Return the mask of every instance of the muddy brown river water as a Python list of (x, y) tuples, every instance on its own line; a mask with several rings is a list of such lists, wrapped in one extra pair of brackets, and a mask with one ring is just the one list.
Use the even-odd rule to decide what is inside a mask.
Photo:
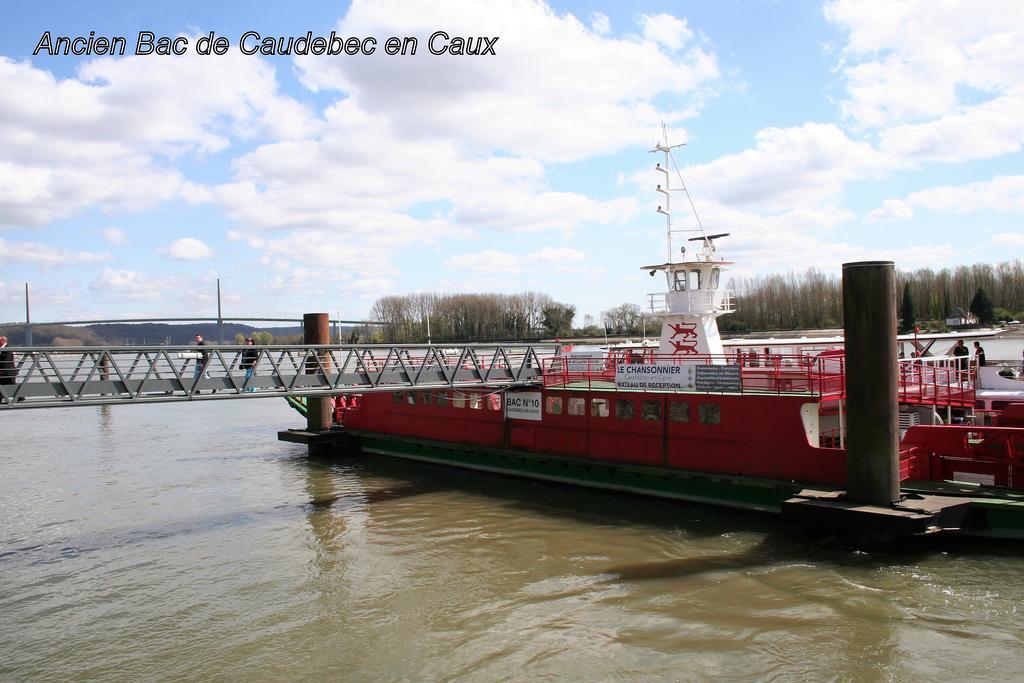
[(773, 518), (390, 460), (308, 460), (302, 447), (276, 442), (275, 430), (302, 423), (281, 399), (0, 412), (0, 679), (7, 680), (508, 680), (965, 679), (1012, 680), (1024, 675), (1024, 547), (987, 541), (906, 543), (896, 547), (859, 547), (841, 538), (792, 527)]

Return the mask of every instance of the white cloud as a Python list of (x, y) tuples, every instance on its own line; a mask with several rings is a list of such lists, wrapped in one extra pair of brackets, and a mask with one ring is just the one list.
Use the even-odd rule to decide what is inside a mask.
[(608, 34), (611, 29), (611, 25), (609, 17), (603, 12), (598, 11), (591, 14), (590, 21), (591, 30), (595, 33), (602, 36)]
[(624, 221), (635, 213), (635, 201), (628, 198), (605, 201), (597, 201), (580, 194), (549, 192), (533, 193), (521, 191), (497, 189), (490, 194), (481, 196), (467, 195), (459, 199), (453, 214), (453, 219), (468, 226), (498, 228), (520, 231), (537, 232), (556, 229), (570, 231), (581, 225), (618, 223)]
[(185, 237), (177, 240), (171, 244), (164, 250), (169, 257), (178, 260), (185, 260), (192, 261), (213, 257), (213, 251), (203, 242), (194, 238)]
[(414, 225), (397, 234), (393, 232), (368, 233), (354, 238), (343, 238), (340, 233), (327, 230), (297, 230), (283, 237), (264, 237), (233, 231), (228, 235), (233, 239), (242, 240), (251, 248), (263, 252), (263, 263), (281, 270), (293, 270), (296, 264), (301, 264), (305, 267), (330, 269), (330, 281), (354, 272), (369, 277), (377, 277), (383, 274), (396, 274), (391, 260), (401, 248), (409, 246), (415, 241), (415, 220), (396, 214), (395, 220), (407, 220)]
[(506, 274), (517, 274), (522, 270), (518, 257), (512, 254), (492, 249), (488, 249), (478, 252), (461, 254), (445, 258), (444, 265), (448, 270), (457, 271), (461, 273)]
[(582, 251), (567, 247), (556, 247), (546, 246), (537, 251), (525, 254), (515, 254), (494, 249), (488, 249), (477, 252), (455, 255), (445, 258), (444, 265), (448, 270), (481, 275), (517, 275), (525, 271), (548, 272), (553, 268), (564, 270), (573, 270), (587, 258)]
[(864, 221), (870, 223), (893, 220), (901, 220), (913, 218), (913, 209), (906, 201), (895, 199), (888, 199), (884, 201), (882, 206), (871, 211), (865, 216)]
[(914, 208), (924, 208), (930, 210), (963, 213), (991, 210), (1014, 212), (1024, 212), (1024, 175), (998, 176), (990, 180), (970, 183), (960, 186), (944, 186), (929, 188), (912, 193), (901, 199), (886, 199), (883, 206), (870, 212), (864, 219), (869, 222), (879, 220), (912, 218)]
[(913, 124), (896, 125), (886, 128), (881, 134), (881, 149), (891, 155), (911, 159), (956, 163), (976, 159), (983, 159), (1019, 151), (1024, 141), (1024, 89), (1017, 93), (997, 98), (974, 107), (966, 107), (961, 110), (931, 121)]
[[(316, 265), (312, 266), (296, 265), (295, 261), (278, 260), (269, 264), (271, 270), (263, 272), (254, 292), (259, 296), (259, 302), (251, 302), (262, 310), (268, 297), (288, 296), (298, 291), (316, 293), (306, 297), (304, 305), (314, 309), (336, 311), (341, 308), (343, 317), (353, 317), (353, 302), (358, 301), (366, 304), (382, 296), (396, 292), (396, 283), (392, 278), (379, 276), (352, 277), (352, 271), (337, 265)], [(291, 310), (290, 315), (296, 314)]]
[(135, 140), (154, 149), (176, 154), (186, 150), (212, 152), (224, 149), (233, 137), (250, 138), (257, 136), (279, 139), (304, 135), (314, 131), (315, 123), (308, 111), (294, 100), (279, 94), (274, 67), (270, 62), (232, 50), (217, 59), (216, 68), (211, 68), (210, 58), (191, 54), (179, 57), (142, 56), (118, 59), (101, 58), (85, 62), (79, 70), (79, 79), (96, 92), (85, 118), (83, 136)]
[[(79, 297), (71, 288), (41, 287), (33, 285), (30, 288), (30, 300), (33, 307), (40, 305), (63, 305), (73, 302)], [(0, 304), (9, 304), (23, 312), (25, 292), (25, 283), (5, 282), (0, 279)]]
[(964, 213), (985, 210), (995, 210), (1024, 212), (1024, 174), (1014, 176), (998, 176), (990, 180), (971, 183), (961, 186), (945, 186), (927, 189), (909, 194), (905, 201), (909, 204), (930, 209)]
[(678, 50), (692, 38), (692, 32), (688, 27), (685, 19), (680, 19), (674, 16), (662, 13), (655, 15), (642, 15), (638, 20), (644, 37), (662, 45), (672, 50)]
[[(839, 194), (847, 182), (857, 179), (881, 176), (899, 166), (898, 162), (874, 149), (869, 143), (851, 139), (839, 127), (832, 124), (808, 123), (796, 128), (765, 128), (756, 133), (756, 147), (736, 154), (726, 155), (706, 164), (691, 166), (683, 169), (684, 179), (696, 198), (710, 198), (727, 204), (759, 207), (771, 210), (782, 210), (794, 207), (815, 206)], [(644, 187), (652, 187), (663, 180), (652, 172), (641, 177)], [(672, 182), (678, 188), (677, 177), (672, 177)]]
[(997, 0), (980, 4), (912, 0), (896, 4), (879, 0), (872, 2), (838, 0), (825, 6), (825, 17), (850, 33), (840, 69), (849, 80), (850, 99), (843, 104), (846, 113), (864, 125), (881, 126), (889, 123), (933, 118), (953, 111), (963, 102), (956, 87), (964, 85), (989, 93), (996, 93), (1024, 82), (1024, 51), (1019, 40), (1020, 28), (1024, 23), (1024, 7), (1012, 0), (1001, 2)]
[(515, 276), (507, 274), (495, 276), (490, 276), (486, 273), (478, 273), (469, 277), (444, 279), (438, 281), (436, 291), (470, 293), (492, 292), (511, 293), (533, 289), (542, 289), (541, 284), (531, 281), (522, 281)]
[(101, 232), (105, 241), (112, 245), (123, 245), (127, 240), (125, 233), (121, 229), (114, 227), (109, 227), (102, 230)]
[(18, 263), (25, 263), (34, 265), (45, 271), (62, 266), (76, 265), (103, 262), (111, 258), (110, 254), (79, 251), (73, 251), (33, 242), (8, 242), (0, 237), (0, 265)]
[[(500, 150), (543, 160), (569, 161), (649, 142), (650, 132), (661, 120), (678, 121), (689, 106), (696, 106), (719, 76), (715, 54), (696, 46), (677, 56), (667, 51), (658, 43), (638, 37), (607, 38), (589, 29), (571, 14), (559, 15), (543, 2), (506, 2), (491, 0), (469, 3), (452, 3), (436, 0), (412, 4), (401, 2), (354, 3), (337, 28), (340, 35), (412, 35), (421, 38), (417, 55), (398, 58), (382, 54), (341, 59), (309, 57), (296, 59), (302, 81), (316, 90), (342, 90), (365, 113), (388, 120), (408, 140), (431, 138), (458, 140), (472, 153)], [(500, 36), (495, 56), (468, 58), (429, 55), (426, 38), (441, 25), (451, 35)], [(664, 24), (674, 26), (665, 39), (681, 40), (684, 33), (666, 17)]]
[[(200, 304), (209, 311), (216, 302), (216, 276), (212, 273), (205, 273), (198, 278), (184, 275), (152, 276), (130, 270), (106, 268), (87, 284), (90, 292), (101, 301), (111, 301), (119, 303), (132, 302), (143, 302), (151, 304), (159, 302), (174, 304), (174, 310), (181, 314), (181, 306), (183, 302)], [(149, 306), (138, 310), (153, 312), (153, 307)], [(233, 298), (230, 293), (224, 298)]]
[[(797, 209), (768, 215), (713, 202), (705, 202), (701, 211), (705, 226), (709, 231), (730, 233), (730, 237), (718, 241), (718, 256), (737, 264), (730, 268), (729, 277), (750, 277), (758, 273), (771, 272), (801, 271), (811, 267), (828, 272), (839, 272), (843, 262), (866, 260), (893, 260), (899, 268), (905, 269), (954, 263), (963, 250), (944, 244), (904, 248), (879, 248), (857, 244), (840, 238), (831, 239), (832, 231), (854, 218), (853, 213), (847, 209), (831, 205), (814, 208)], [(845, 234), (836, 230), (835, 235)]]
[(1002, 246), (1019, 247), (1024, 248), (1024, 231), (1013, 233), (999, 233), (989, 238), (989, 242), (995, 245)]
[(106, 268), (90, 282), (89, 288), (95, 292), (112, 294), (119, 299), (130, 301), (156, 301), (161, 299), (165, 292), (165, 283), (152, 279), (133, 271)]
[[(159, 168), (143, 155), (119, 145), (85, 144), (77, 151), (68, 154), (66, 159), (38, 164), (0, 161), (0, 228), (40, 227), (59, 219), (72, 216), (91, 206), (97, 206), (109, 212), (140, 210), (157, 202), (172, 199), (180, 182), (180, 175), (175, 171)], [(77, 159), (78, 154), (92, 146), (96, 152), (94, 160)], [(3, 144), (3, 134), (0, 128), (0, 146), (10, 149)]]
[(848, 96), (841, 104), (844, 115), (862, 129), (881, 129), (882, 149), (907, 158), (953, 161), (989, 157), (1020, 150), (1024, 135), (1024, 4), (1011, 0), (976, 3), (911, 0), (904, 2), (837, 0), (825, 5), (825, 17), (849, 33), (837, 70), (846, 78)]
[(258, 134), (272, 139), (310, 133), (315, 124), (302, 106), (278, 93), (272, 64), (233, 52), (217, 59), (217, 68), (210, 68), (209, 58), (199, 56), (103, 58), (84, 61), (73, 78), (57, 79), (48, 71), (0, 56), (0, 145), (5, 151), (0, 167), (0, 227), (38, 227), (95, 206), (107, 212), (136, 211), (173, 198), (183, 189), (183, 176), (168, 163), (187, 153), (203, 154), (224, 149), (232, 138), (250, 138)]
[[(216, 202), (238, 226), (232, 233), (273, 260), (283, 258), (376, 272), (391, 270), (392, 259), (404, 249), (418, 249), (456, 239), (483, 237), (495, 232), (573, 231), (588, 226), (623, 222), (636, 211), (631, 197), (599, 201), (578, 193), (547, 191), (544, 165), (533, 159), (496, 154), (470, 155), (456, 143), (439, 138), (404, 141), (387, 122), (370, 116), (348, 100), (329, 107), (320, 137), (265, 145), (234, 161), (236, 181), (195, 193), (196, 198)], [(310, 251), (308, 244), (322, 245)]]
[(583, 262), (586, 257), (584, 253), (576, 249), (565, 247), (543, 247), (542, 249), (529, 255), (529, 259), (543, 264), (558, 265), (573, 264)]

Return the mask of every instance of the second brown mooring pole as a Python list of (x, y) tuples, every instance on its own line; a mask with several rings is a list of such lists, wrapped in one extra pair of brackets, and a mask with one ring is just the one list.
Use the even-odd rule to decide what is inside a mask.
[[(307, 397), (307, 429), (312, 432), (326, 431), (331, 428), (333, 420), (333, 400), (329, 397)], [(329, 317), (327, 313), (311, 313), (303, 315), (304, 344), (326, 345), (330, 343), (329, 328)], [(325, 352), (318, 355), (325, 369), (330, 370), (330, 356)], [(312, 374), (320, 371), (314, 363), (307, 363), (306, 374)]]
[(845, 344), (845, 372), (847, 419), (847, 496), (850, 500), (886, 507), (899, 500), (898, 365), (896, 342), (896, 298), (894, 264), (888, 261), (843, 263), (842, 286)]

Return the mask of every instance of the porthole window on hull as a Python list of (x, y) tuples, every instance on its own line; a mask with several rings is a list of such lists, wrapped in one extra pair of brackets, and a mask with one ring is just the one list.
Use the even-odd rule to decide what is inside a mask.
[(549, 396), (546, 401), (546, 410), (547, 414), (558, 415), (562, 413), (562, 398)]
[(631, 400), (616, 400), (616, 418), (621, 419), (632, 419), (635, 413), (634, 402)]
[(660, 401), (654, 401), (646, 400), (642, 402), (641, 416), (643, 421), (659, 421), (661, 418), (661, 405)]
[(704, 403), (699, 405), (698, 415), (700, 423), (709, 424), (720, 424), (720, 406), (716, 403)]
[(585, 415), (585, 399), (573, 397), (568, 399), (567, 411), (569, 415), (578, 416)]

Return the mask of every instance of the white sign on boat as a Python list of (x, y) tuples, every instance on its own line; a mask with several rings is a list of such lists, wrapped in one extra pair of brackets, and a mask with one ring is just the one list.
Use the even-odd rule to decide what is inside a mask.
[(506, 418), (538, 421), (542, 421), (542, 392), (507, 392), (504, 398), (505, 414)]
[(647, 390), (681, 390), (694, 388), (694, 365), (660, 364), (620, 364), (616, 365), (615, 380), (616, 388), (630, 390), (634, 389)]

